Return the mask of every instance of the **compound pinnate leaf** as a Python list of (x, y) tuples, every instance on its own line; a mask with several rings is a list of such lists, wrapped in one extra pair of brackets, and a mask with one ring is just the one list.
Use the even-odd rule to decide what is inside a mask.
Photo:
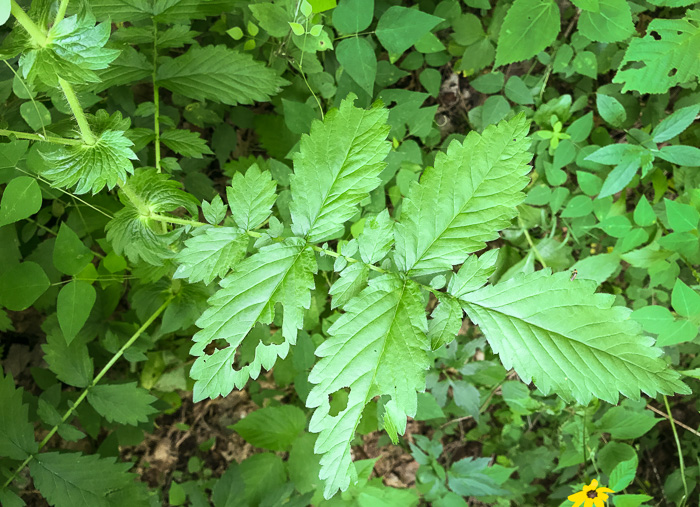
[[(313, 251), (297, 238), (290, 238), (285, 241), (262, 249), (257, 253), (238, 264), (234, 272), (220, 282), (221, 289), (208, 300), (210, 306), (196, 323), (202, 329), (194, 335), (191, 354), (198, 356), (189, 374), (195, 380), (194, 398), (198, 401), (208, 397), (227, 396), (235, 387), (242, 388), (250, 377), (257, 378), (262, 367), (270, 369), (278, 357), (286, 357), (290, 344), (295, 345), (297, 332), (303, 322), (303, 310), (309, 308), (311, 303), (310, 291), (314, 286), (313, 275), (317, 269)], [(272, 322), (276, 303), (284, 306), (284, 317), (282, 331), (285, 341), (280, 344), (257, 344), (254, 361), (235, 371), (234, 364), (237, 348), (258, 322), (265, 324)], [(225, 339), (230, 345), (209, 355), (204, 350), (213, 340)]]
[(122, 502), (127, 496), (131, 501), (127, 505), (140, 506), (144, 505), (144, 500), (135, 501), (140, 495), (131, 490), (138, 489), (146, 490), (143, 486), (134, 482), (135, 474), (127, 472), (132, 465), (131, 463), (115, 463), (115, 458), (101, 458), (98, 454), (86, 455), (79, 453), (67, 453), (50, 452), (37, 454), (29, 465), (31, 475), (37, 488), (51, 505), (58, 507), (109, 507), (115, 505), (126, 505)]
[(64, 335), (67, 344), (69, 345), (84, 325), (88, 318), (96, 299), (96, 290), (87, 282), (78, 280), (74, 280), (65, 285), (60, 291), (57, 298), (57, 314), (60, 327)]
[(0, 227), (27, 218), (41, 210), (42, 200), (41, 190), (35, 178), (25, 176), (21, 176), (11, 180), (7, 185), (3, 193), (0, 203)]
[(251, 166), (244, 175), (238, 172), (232, 178), (231, 186), (226, 189), (228, 201), (234, 220), (242, 229), (251, 230), (261, 225), (269, 216), (276, 199), (276, 182), (272, 179), (269, 171), (261, 172), (257, 163)]
[(399, 55), (411, 47), (433, 28), (440, 23), (443, 19), (418, 10), (400, 6), (392, 6), (383, 13), (377, 24), (376, 36), (390, 54)]
[[(310, 432), (319, 433), (314, 452), (322, 454), (320, 478), (325, 481), (324, 496), (329, 499), (338, 489), (345, 490), (358, 476), (351, 459), (350, 447), (365, 406), (375, 396), (389, 395), (391, 399), (385, 406), (384, 425), (392, 438), (406, 429), (406, 416), (414, 416), (417, 409), (417, 391), (425, 390), (425, 371), (429, 366), (427, 351), (430, 345), (426, 335), (428, 329), (422, 295), (418, 286), (395, 275), (384, 275), (371, 281), (369, 286), (345, 306), (345, 312), (329, 330), (330, 338), (319, 346), (315, 354), (322, 359), (314, 366), (308, 380), (315, 385), (307, 399), (307, 407), (316, 409), (310, 423)], [(346, 408), (334, 416), (330, 415), (329, 395), (346, 388), (350, 389)]]
[(250, 104), (256, 101), (267, 101), (274, 95), (280, 91), (280, 87), (288, 83), (263, 63), (256, 61), (249, 55), (219, 45), (202, 47), (193, 46), (183, 55), (166, 61), (157, 68), (157, 84), (174, 92), (196, 100), (207, 100), (231, 105), (242, 104)]
[(306, 426), (306, 416), (303, 410), (294, 406), (286, 405), (277, 407), (267, 407), (254, 411), (232, 427), (244, 440), (257, 447), (275, 451), (287, 451)]
[(50, 281), (43, 269), (39, 264), (31, 261), (26, 261), (5, 269), (0, 274), (0, 305), (12, 311), (19, 311), (24, 310), (33, 304), (50, 286)]
[(551, 0), (516, 0), (509, 9), (500, 31), (496, 54), (495, 67), (531, 58), (551, 44), (556, 38), (560, 30), (560, 12), (557, 3)]
[(192, 238), (185, 241), (185, 248), (177, 254), (176, 260), (181, 263), (174, 274), (174, 278), (187, 278), (190, 283), (195, 283), (201, 281), (208, 285), (215, 278), (224, 276), (245, 256), (249, 238), (245, 231), (232, 227), (224, 227), (218, 228), (205, 226), (196, 230)]
[(390, 128), (386, 125), (388, 110), (381, 107), (374, 107), (368, 111), (353, 106), (354, 96), (342, 102), (340, 108), (331, 111), (327, 114), (323, 123), (316, 121), (312, 125), (310, 134), (302, 136), (300, 150), (294, 157), (294, 177), (291, 184), (292, 198), (290, 209), (293, 222), (292, 229), (297, 236), (306, 236), (310, 242), (320, 242), (337, 237), (344, 229), (344, 223), (358, 211), (356, 207), (380, 182), (379, 175), (385, 165), (384, 160), (390, 149), (390, 143), (385, 140)]
[(665, 93), (670, 87), (700, 78), (700, 60), (691, 55), (700, 54), (700, 10), (690, 10), (684, 19), (655, 19), (651, 21), (644, 37), (632, 39), (616, 74), (613, 79), (613, 83), (623, 83), (622, 93), (632, 90), (642, 93)]
[(34, 439), (34, 426), (29, 422), (28, 411), (28, 406), (22, 403), (22, 388), (16, 390), (13, 379), (10, 375), (4, 376), (0, 368), (0, 402), (3, 408), (0, 412), (0, 455), (13, 459), (22, 460), (31, 454), (37, 452), (37, 445)]
[(595, 292), (596, 283), (588, 280), (570, 280), (570, 273), (562, 272), (552, 275), (548, 268), (525, 276), (518, 276), (495, 286), (489, 286), (461, 297), (462, 305), (471, 320), (479, 325), (506, 368), (513, 368), (526, 383), (532, 382), (545, 393), (555, 392), (566, 400), (586, 404), (595, 396), (616, 405), (620, 394), (638, 400), (640, 390), (651, 396), (657, 394), (690, 393), (688, 387), (680, 381), (678, 373), (670, 369), (660, 357), (661, 350), (653, 346), (653, 339), (641, 334), (641, 326), (629, 318), (630, 310), (620, 306), (612, 306), (614, 296)]
[(152, 405), (157, 399), (145, 389), (136, 386), (136, 382), (122, 384), (113, 384), (97, 385), (89, 388), (87, 397), (88, 401), (96, 411), (110, 422), (114, 421), (121, 424), (135, 425), (148, 421), (148, 416), (158, 412)]
[(484, 248), (485, 242), (498, 238), (498, 231), (507, 226), (516, 213), (515, 207), (526, 197), (521, 191), (528, 182), (529, 162), (531, 155), (528, 151), (530, 140), (526, 136), (530, 125), (522, 114), (514, 118), (489, 127), (480, 135), (472, 130), (462, 144), (453, 140), (446, 153), (438, 153), (434, 166), (425, 170), (419, 184), (413, 184), (403, 202), (401, 220), (395, 227), (396, 249), (395, 260), (399, 269), (415, 276), (449, 270), (455, 265), (464, 262), (467, 254)]

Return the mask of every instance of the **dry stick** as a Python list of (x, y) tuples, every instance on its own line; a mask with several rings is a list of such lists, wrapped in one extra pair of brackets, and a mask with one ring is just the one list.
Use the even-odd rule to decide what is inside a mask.
[(681, 427), (695, 435), (696, 437), (700, 437), (700, 432), (673, 418), (673, 419), (667, 414), (652, 406), (648, 404), (646, 408), (665, 418), (670, 421), (672, 420), (675, 424)]

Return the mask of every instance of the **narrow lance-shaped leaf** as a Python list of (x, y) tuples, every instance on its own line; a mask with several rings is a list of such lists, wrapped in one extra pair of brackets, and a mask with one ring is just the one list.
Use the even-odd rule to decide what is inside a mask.
[[(284, 242), (264, 248), (238, 265), (234, 272), (220, 282), (221, 289), (209, 299), (210, 307), (196, 323), (202, 329), (194, 335), (191, 353), (198, 357), (189, 373), (195, 381), (194, 399), (198, 401), (208, 397), (227, 396), (235, 387), (242, 388), (250, 377), (257, 378), (262, 368), (270, 369), (278, 357), (286, 357), (290, 345), (295, 344), (297, 331), (303, 324), (303, 310), (310, 307), (310, 291), (314, 286), (313, 274), (316, 270), (315, 258), (312, 251), (299, 238), (290, 238)], [(242, 366), (239, 370), (233, 369), (237, 347), (258, 322), (266, 324), (273, 320), (275, 303), (281, 303), (284, 308), (282, 333), (285, 339), (281, 344), (258, 344), (253, 362)], [(215, 351), (211, 354), (204, 352), (207, 345), (218, 339), (225, 339), (230, 346)]]
[(587, 404), (594, 396), (614, 404), (618, 401), (619, 394), (638, 400), (640, 390), (651, 396), (657, 394), (690, 393), (688, 387), (680, 381), (678, 373), (670, 369), (660, 357), (661, 350), (653, 346), (653, 339), (642, 335), (640, 325), (629, 318), (630, 309), (613, 305), (613, 295), (595, 293), (596, 283), (588, 280), (571, 280), (567, 272), (553, 274), (547, 269), (524, 276), (518, 276), (495, 286), (489, 286), (461, 297), (462, 305), (471, 320), (479, 325), (506, 368), (513, 368), (526, 383), (532, 381), (545, 393), (555, 392), (566, 400)]
[(353, 106), (354, 96), (342, 102), (340, 108), (329, 112), (322, 123), (317, 121), (313, 123), (310, 134), (302, 137), (300, 149), (294, 159), (294, 177), (291, 184), (292, 198), (290, 209), (293, 222), (292, 229), (295, 234), (306, 237), (312, 242), (319, 242), (337, 237), (342, 233), (344, 223), (356, 213), (356, 207), (380, 182), (378, 177), (385, 165), (383, 161), (390, 149), (390, 144), (385, 140), (390, 128), (386, 124), (389, 111), (380, 107), (364, 110)]
[(414, 183), (403, 203), (400, 223), (395, 225), (396, 251), (395, 260), (399, 269), (413, 275), (423, 275), (452, 269), (453, 265), (463, 263), (468, 254), (484, 248), (486, 242), (497, 238), (499, 230), (507, 226), (516, 214), (516, 207), (524, 198), (522, 190), (527, 183), (531, 155), (527, 150), (531, 141), (527, 138), (528, 122), (522, 114), (509, 121), (488, 127), (482, 135), (471, 132), (462, 144), (454, 140), (448, 148), (447, 154), (439, 153), (434, 166), (426, 169), (419, 184)]
[[(423, 299), (419, 288), (414, 282), (403, 280), (391, 273), (372, 280), (370, 286), (347, 304), (344, 313), (329, 330), (330, 338), (318, 347), (315, 354), (321, 358), (309, 375), (309, 382), (317, 384), (307, 398), (307, 406), (316, 409), (309, 426), (311, 432), (320, 433), (316, 441), (315, 452), (323, 455), (320, 461), (322, 467), (320, 476), (325, 482), (324, 494), (327, 499), (339, 489), (344, 490), (358, 477), (349, 453), (351, 442), (365, 406), (375, 396), (387, 395), (392, 398), (385, 406), (384, 426), (392, 439), (406, 430), (406, 416), (414, 416), (417, 408), (417, 391), (425, 390), (425, 371), (429, 366), (427, 351), (430, 345), (426, 336), (427, 328)], [(350, 389), (346, 408), (334, 416), (330, 415), (329, 395), (346, 388)]]

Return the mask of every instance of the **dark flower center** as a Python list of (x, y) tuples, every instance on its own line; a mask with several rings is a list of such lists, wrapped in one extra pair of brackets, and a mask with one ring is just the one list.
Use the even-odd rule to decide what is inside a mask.
[(597, 498), (598, 495), (596, 491), (595, 490), (591, 490), (587, 492), (587, 497), (590, 498)]

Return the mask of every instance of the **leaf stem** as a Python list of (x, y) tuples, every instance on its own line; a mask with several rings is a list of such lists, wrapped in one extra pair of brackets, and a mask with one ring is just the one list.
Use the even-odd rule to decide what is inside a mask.
[(161, 222), (192, 226), (195, 227), (199, 227), (209, 225), (198, 221), (176, 218), (178, 217), (173, 217), (147, 213), (143, 215), (150, 219)]
[(64, 19), (66, 12), (68, 6), (69, 0), (61, 0), (58, 11), (56, 17), (54, 21), (54, 26), (61, 22)]
[(47, 38), (46, 34), (27, 14), (17, 3), (16, 0), (10, 0), (11, 13), (22, 27), (27, 31), (36, 47), (41, 47), (45, 46), (47, 42)]
[(71, 84), (62, 78), (59, 77), (58, 82), (66, 98), (70, 108), (79, 126), (81, 136), (85, 144), (92, 146), (96, 143), (96, 139), (89, 126), (87, 119)]
[[(174, 296), (171, 296), (159, 307), (129, 339), (114, 355), (111, 359), (94, 378), (88, 387), (85, 388), (81, 394), (63, 416), (60, 423), (54, 426), (39, 444), (38, 449), (40, 451), (57, 431), (59, 426), (68, 420), (79, 405), (84, 401), (90, 389), (95, 386), (124, 353), (158, 317), (167, 307), (171, 302)], [(4, 484), (2, 489), (6, 488), (33, 458), (36, 455), (30, 455), (24, 461), (14, 472)]]
[(682, 503), (684, 505), (689, 496), (687, 482), (686, 483), (684, 457), (683, 459), (682, 449), (670, 407), (667, 396), (663, 395), (665, 406), (669, 417), (668, 420), (669, 420), (674, 437), (678, 453), (679, 459), (681, 478), (684, 489), (684, 497)]
[(159, 88), (156, 77), (158, 52), (157, 49), (157, 35), (158, 31), (157, 22), (154, 17), (153, 22), (153, 71), (152, 76), (153, 92), (154, 112), (155, 152), (155, 167), (160, 174), (161, 170), (161, 153), (160, 138), (159, 117), (160, 113), (159, 102)]
[(527, 229), (519, 216), (518, 218), (518, 222), (525, 236), (528, 243), (537, 259), (541, 264), (544, 268), (548, 267), (532, 240)]
[(0, 136), (4, 136), (9, 137), (13, 136), (18, 138), (27, 140), (45, 142), (64, 145), (74, 146), (83, 144), (82, 141), (75, 139), (71, 139), (53, 136), (44, 136), (40, 134), (34, 134), (4, 129), (0, 129)]

